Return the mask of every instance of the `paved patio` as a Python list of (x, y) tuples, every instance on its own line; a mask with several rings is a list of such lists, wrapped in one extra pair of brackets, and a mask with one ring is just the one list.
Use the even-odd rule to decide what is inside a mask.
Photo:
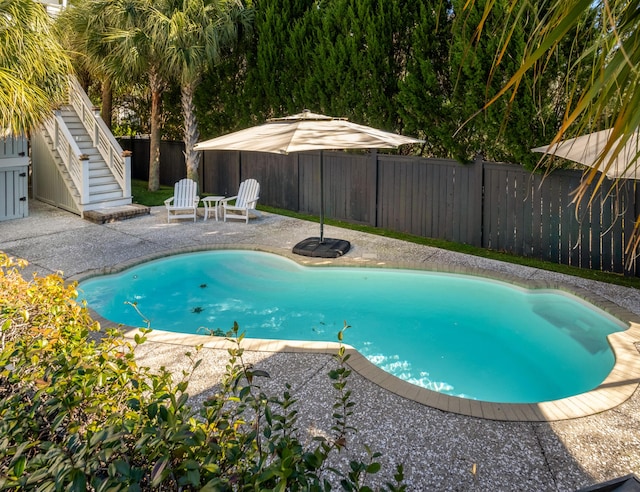
[[(395, 463), (403, 463), (408, 490), (569, 491), (631, 473), (640, 473), (640, 434), (638, 430), (640, 398), (637, 391), (621, 405), (592, 416), (553, 422), (506, 422), (466, 416), (442, 411), (399, 396), (354, 373), (349, 382), (356, 403), (352, 423), (359, 431), (351, 440), (341, 460), (346, 462), (350, 456), (362, 456), (364, 443), (383, 453), (383, 469), (375, 479), (382, 484), (393, 475)], [(28, 271), (44, 275), (61, 270), (68, 279), (81, 278), (95, 271), (107, 271), (157, 255), (179, 250), (227, 246), (261, 247), (287, 256), (298, 240), (318, 234), (318, 224), (267, 214), (247, 225), (242, 222), (189, 221), (167, 224), (164, 207), (154, 207), (148, 216), (99, 225), (36, 201), (31, 201), (29, 218), (0, 222), (0, 250), (30, 261)], [(326, 226), (325, 235), (350, 240), (354, 248), (344, 257), (334, 261), (367, 265), (418, 265), (429, 268), (491, 271), (510, 278), (564, 284), (609, 301), (640, 317), (640, 291), (504, 263)], [(278, 395), (288, 381), (299, 401), (300, 430), (311, 433), (329, 431), (334, 397), (327, 373), (333, 362), (331, 356), (323, 353), (304, 353), (248, 351), (245, 359), (271, 374), (262, 387)], [(203, 362), (192, 379), (190, 390), (194, 403), (202, 400), (217, 385), (226, 361), (226, 351), (218, 349), (203, 349)], [(184, 347), (177, 339), (144, 344), (138, 351), (140, 363), (154, 367), (164, 365), (178, 370), (185, 364)]]

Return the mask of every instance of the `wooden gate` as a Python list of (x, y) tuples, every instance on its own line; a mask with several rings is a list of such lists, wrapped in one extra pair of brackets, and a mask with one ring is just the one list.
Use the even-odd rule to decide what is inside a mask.
[(0, 140), (0, 221), (21, 218), (28, 216), (28, 170), (27, 143), (25, 138), (8, 138)]

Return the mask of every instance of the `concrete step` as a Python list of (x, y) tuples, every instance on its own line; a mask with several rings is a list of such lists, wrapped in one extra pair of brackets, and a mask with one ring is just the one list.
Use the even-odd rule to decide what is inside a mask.
[(138, 216), (150, 214), (150, 208), (146, 206), (131, 203), (118, 205), (114, 201), (114, 205), (102, 207), (94, 210), (85, 211), (84, 218), (92, 222), (100, 224), (133, 218)]

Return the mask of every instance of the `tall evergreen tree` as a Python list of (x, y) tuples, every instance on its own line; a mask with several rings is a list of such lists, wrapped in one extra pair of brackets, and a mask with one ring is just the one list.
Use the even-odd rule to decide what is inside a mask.
[(405, 125), (404, 131), (408, 134), (418, 136), (425, 140), (424, 153), (429, 156), (446, 157), (452, 144), (451, 106), (450, 99), (452, 89), (449, 66), (449, 52), (451, 41), (451, 2), (440, 0), (427, 0), (418, 6), (419, 11), (415, 25), (411, 31), (411, 46), (407, 56), (406, 67), (406, 75), (401, 82), (397, 99), (398, 111)]
[(248, 59), (250, 70), (246, 83), (250, 88), (246, 99), (258, 121), (274, 116), (286, 115), (291, 109), (294, 89), (304, 79), (307, 61), (304, 52), (292, 51), (299, 56), (290, 56), (292, 43), (301, 41), (298, 37), (292, 39), (292, 34), (306, 14), (315, 4), (315, 0), (258, 0), (254, 3), (256, 7), (255, 30), (255, 49)]
[(312, 62), (314, 69), (306, 88), (307, 94), (317, 97), (321, 110), (332, 114), (349, 117), (354, 120), (390, 130), (401, 131), (402, 127), (395, 102), (398, 91), (398, 81), (404, 72), (410, 42), (411, 28), (417, 11), (416, 4), (397, 0), (335, 0), (322, 3), (318, 40), (314, 50)]
[[(449, 132), (453, 133), (458, 129), (482, 107), (495, 91), (489, 83), (494, 54), (500, 39), (489, 35), (482, 38), (482, 44), (475, 39), (475, 27), (482, 17), (484, 5), (479, 3), (473, 11), (461, 16), (464, 0), (453, 0), (452, 4), (455, 17), (453, 22), (450, 61), (452, 72), (451, 76), (455, 84), (451, 96), (452, 115)], [(499, 127), (502, 120), (500, 114), (505, 106), (501, 106), (480, 114), (459, 131), (450, 148), (454, 157), (462, 161), (469, 161), (477, 152), (482, 152), (487, 156), (492, 152), (487, 148), (493, 145), (491, 141), (498, 133), (491, 130)], [(502, 10), (496, 8), (494, 15), (487, 21), (487, 29), (496, 29), (496, 23), (500, 21)]]
[[(580, 51), (593, 40), (595, 17), (583, 16), (581, 25), (572, 29), (579, 34), (572, 42), (562, 42), (543, 60), (539, 60), (532, 71), (519, 78), (517, 84), (509, 86), (508, 96), (497, 100), (494, 104), (486, 105), (501, 92), (514, 74), (522, 69), (521, 54), (535, 35), (542, 19), (548, 18), (550, 6), (546, 3), (525, 3), (513, 16), (512, 4), (506, 0), (469, 2), (454, 0), (453, 7), (455, 15), (451, 53), (452, 80), (454, 84), (452, 99), (453, 121), (457, 127), (452, 148), (455, 157), (463, 161), (472, 158), (477, 151), (494, 160), (505, 160), (522, 164), (529, 169), (535, 168), (540, 158), (529, 150), (547, 141), (561, 123), (564, 110), (570, 102), (570, 97), (580, 97), (580, 81), (590, 77), (590, 71), (574, 67), (571, 62), (575, 52)], [(571, 86), (569, 98), (563, 94)]]

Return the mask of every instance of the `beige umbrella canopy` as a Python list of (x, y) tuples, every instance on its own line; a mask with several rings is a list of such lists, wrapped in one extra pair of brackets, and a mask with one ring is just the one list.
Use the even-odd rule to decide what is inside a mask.
[(380, 148), (395, 148), (401, 145), (415, 143), (420, 143), (424, 141), (349, 122), (344, 118), (337, 118), (313, 113), (306, 110), (299, 114), (268, 120), (265, 124), (232, 133), (196, 144), (195, 150), (239, 150), (287, 154), (293, 152), (316, 150), (363, 149)]
[(534, 152), (544, 153), (574, 161), (593, 168), (597, 166), (598, 171), (604, 172), (611, 179), (621, 178), (626, 179), (640, 179), (640, 168), (638, 158), (640, 150), (640, 133), (635, 131), (613, 159), (613, 152), (618, 150), (620, 138), (607, 147), (612, 129), (608, 129), (579, 137), (562, 141), (556, 144), (530, 149)]
[[(306, 110), (299, 114), (269, 120), (264, 124), (195, 144), (194, 150), (231, 150), (265, 152), (285, 154), (296, 152), (315, 150), (368, 149), (377, 148), (395, 148), (401, 145), (424, 142), (420, 140), (353, 123), (344, 118), (337, 118), (313, 113)], [(321, 200), (320, 221), (320, 238), (307, 238), (294, 247), (294, 252), (308, 256), (337, 257), (347, 252), (350, 246), (348, 241), (324, 238), (323, 159), (321, 155), (320, 178), (320, 196)]]

